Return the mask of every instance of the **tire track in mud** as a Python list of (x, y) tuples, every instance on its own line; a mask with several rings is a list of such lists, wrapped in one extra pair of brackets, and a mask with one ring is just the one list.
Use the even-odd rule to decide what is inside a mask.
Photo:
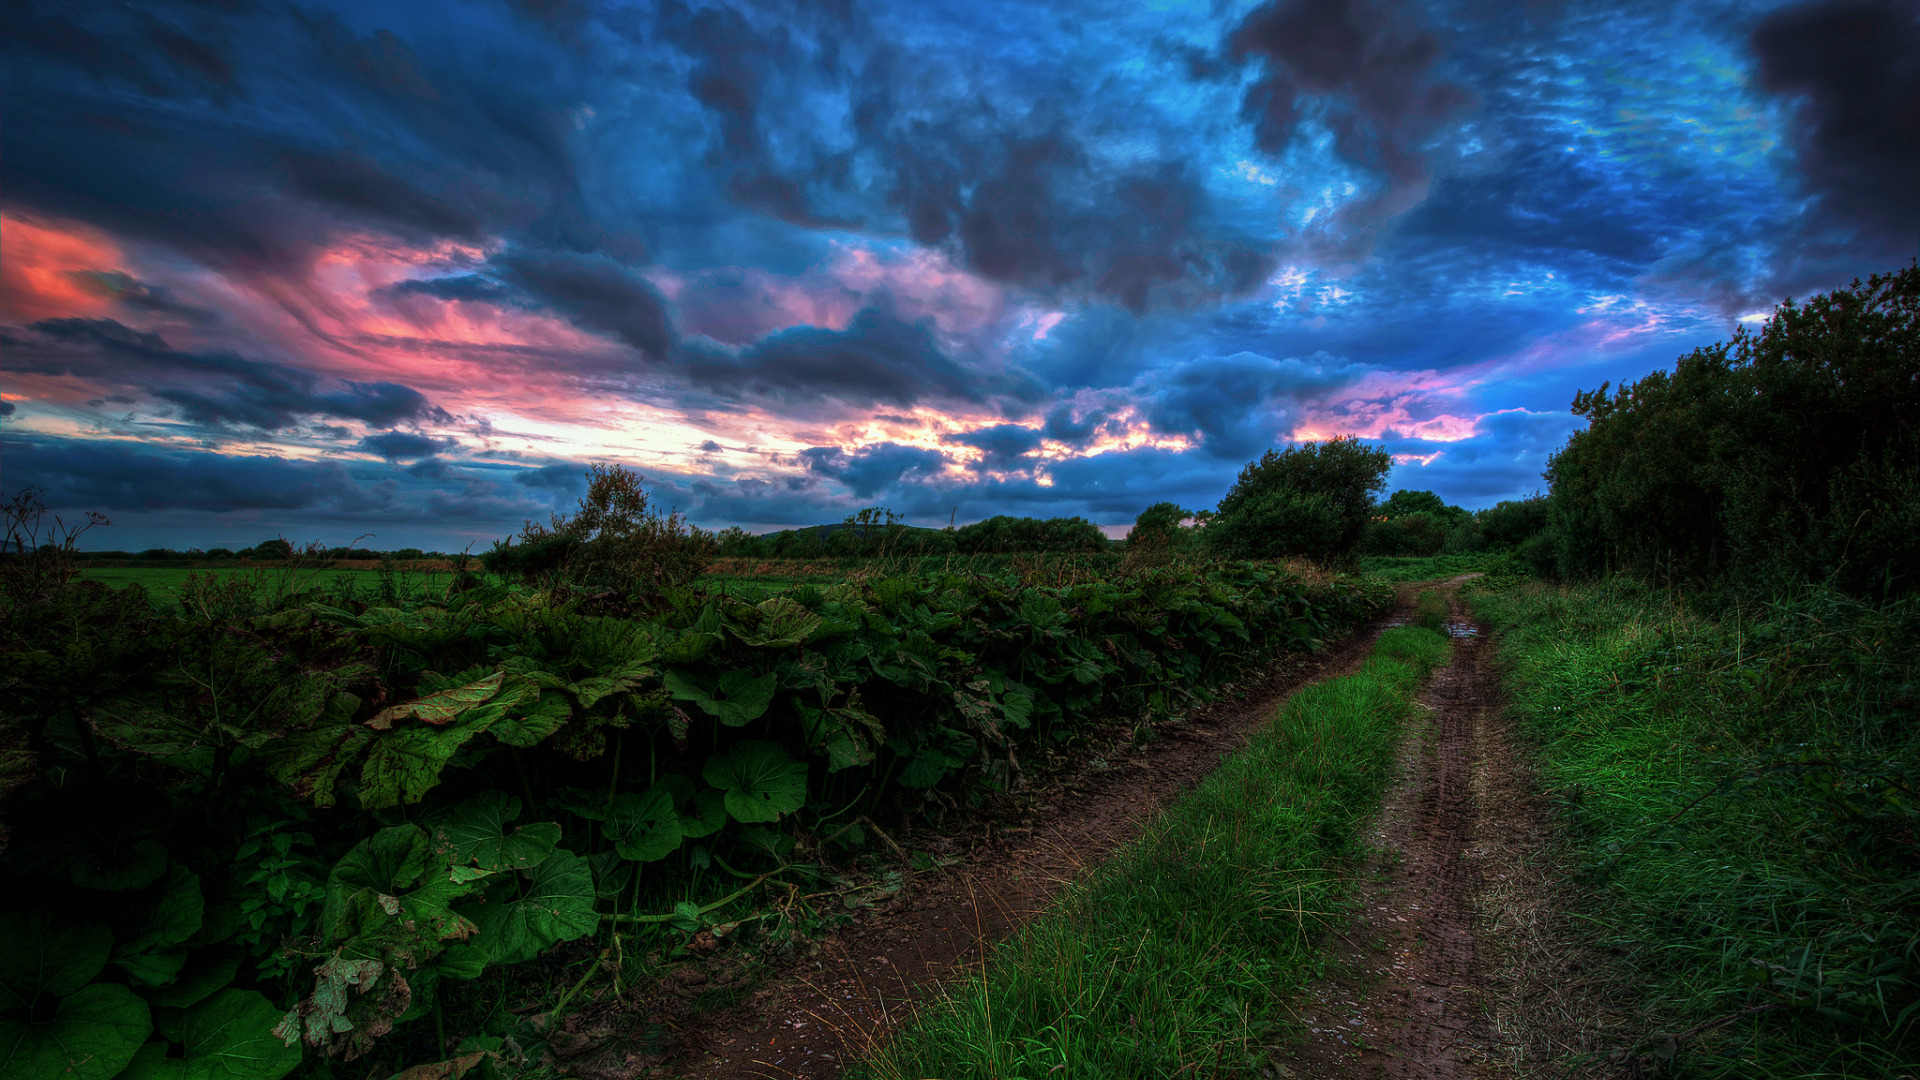
[(1306, 1040), (1275, 1055), (1269, 1076), (1337, 1080), (1446, 1080), (1517, 1075), (1540, 1057), (1524, 1019), (1516, 1015), (1511, 933), (1515, 922), (1553, 921), (1541, 907), (1539, 883), (1550, 832), (1546, 809), (1502, 711), (1492, 646), (1464, 611), (1455, 580), (1448, 583), (1454, 653), (1419, 698), (1420, 709), (1401, 751), (1399, 778), (1385, 799), (1372, 839), (1376, 851), (1365, 872), (1352, 922), (1340, 931), (1333, 975), (1301, 995), (1295, 1017), (1307, 1030)]
[(916, 1005), (949, 981), (977, 970), (986, 952), (1048, 906), (1065, 885), (1133, 838), (1161, 808), (1199, 783), (1270, 718), (1279, 702), (1308, 683), (1350, 672), (1363, 662), (1380, 631), (1406, 617), (1413, 594), (1403, 589), (1392, 611), (1360, 627), (1340, 644), (1316, 657), (1285, 657), (1243, 689), (1240, 700), (1222, 700), (1183, 724), (1169, 726), (1147, 747), (1109, 761), (1106, 768), (1083, 766), (1047, 788), (1044, 801), (1032, 807), (1032, 827), (1000, 830), (998, 837), (948, 837), (961, 862), (939, 874), (923, 874), (888, 907), (821, 941), (814, 955), (792, 966), (741, 1007), (699, 1020), (699, 1030), (682, 1032), (682, 1051), (669, 1069), (581, 1069), (588, 1080), (652, 1073), (705, 1080), (738, 1080), (761, 1077), (828, 1080), (884, 1040)]

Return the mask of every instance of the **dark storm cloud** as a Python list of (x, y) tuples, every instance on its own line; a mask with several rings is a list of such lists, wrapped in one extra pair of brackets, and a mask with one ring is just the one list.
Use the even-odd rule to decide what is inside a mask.
[(1920, 230), (1920, 8), (1900, 0), (1818, 0), (1775, 10), (1754, 29), (1750, 44), (1759, 64), (1754, 79), (1762, 89), (1791, 101), (1797, 167), (1808, 189), (1822, 197), (1822, 210), (1902, 252), (1911, 252)]
[(1436, 78), (1435, 67), (1443, 48), (1436, 34), (1405, 22), (1405, 8), (1365, 0), (1278, 0), (1250, 13), (1228, 39), (1227, 52), (1235, 61), (1262, 60), (1263, 75), (1247, 89), (1242, 106), (1260, 148), (1276, 155), (1292, 142), (1306, 120), (1317, 119), (1331, 132), (1339, 156), (1386, 179), (1386, 189), (1357, 209), (1359, 218), (1397, 215), (1424, 196), (1430, 170), (1422, 144), (1442, 125), (1464, 112), (1474, 99), (1467, 88)]
[(205, 325), (218, 321), (218, 315), (212, 310), (178, 301), (166, 287), (140, 281), (123, 271), (86, 270), (69, 272), (68, 277), (89, 293), (111, 299), (133, 311), (181, 318), (196, 324)]
[(1258, 454), (1276, 442), (1298, 401), (1314, 399), (1351, 382), (1358, 373), (1354, 366), (1321, 354), (1309, 360), (1289, 359), (1279, 361), (1244, 352), (1222, 357), (1206, 357), (1183, 363), (1154, 377), (1144, 394), (1143, 413), (1155, 429), (1167, 433), (1199, 437), (1201, 451), (1213, 457), (1243, 460)]
[(949, 437), (947, 441), (973, 447), (982, 451), (984, 456), (980, 466), (987, 469), (1019, 468), (1028, 463), (1021, 460), (1040, 446), (1045, 434), (1041, 431), (1013, 424), (1002, 424), (977, 429)]
[(425, 237), (450, 237), (469, 240), (479, 238), (481, 222), (476, 213), (433, 196), (357, 156), (288, 152), (280, 159), (287, 177), (286, 193), (345, 211), (360, 218), (377, 221), (403, 233)]
[[(41, 5), (17, 17), (0, 45), (8, 103), (8, 152), (0, 166), (10, 199), (56, 216), (86, 220), (125, 235), (164, 243), (213, 265), (297, 277), (342, 228), (368, 224), (416, 239), (511, 235), (530, 244), (580, 250), (617, 244), (586, 210), (565, 135), (575, 76), (554, 46), (513, 33), (511, 20), (476, 7), (462, 11), (464, 51), (488, 54), (489, 63), (465, 63), (460, 49), (423, 55), (394, 30), (355, 31), (339, 16), (279, 7), (159, 2), (140, 12), (116, 5)], [(393, 23), (432, 33), (432, 12), (389, 10)], [(250, 102), (245, 115), (231, 105), (236, 97)]]
[(885, 442), (863, 446), (850, 453), (838, 447), (817, 447), (802, 451), (801, 455), (810, 471), (841, 483), (856, 496), (866, 498), (896, 485), (909, 476), (923, 481), (937, 474), (948, 462), (947, 457), (936, 450)]
[[(952, 58), (911, 56), (856, 17), (791, 12), (779, 20), (752, 21), (728, 6), (688, 10), (672, 4), (662, 9), (661, 31), (693, 60), (686, 87), (718, 122), (709, 162), (731, 173), (726, 189), (737, 204), (789, 222), (813, 227), (862, 228), (874, 217), (897, 214), (909, 237), (925, 246), (953, 245), (962, 263), (985, 278), (1046, 292), (1077, 292), (1110, 299), (1137, 313), (1162, 300), (1178, 306), (1252, 289), (1274, 265), (1267, 245), (1223, 223), (1214, 214), (1201, 181), (1175, 152), (1120, 166), (1092, 151), (1076, 128), (1078, 111), (1043, 94), (1034, 109), (1002, 110), (973, 93), (927, 98), (925, 61)], [(853, 146), (813, 141), (795, 113), (814, 93), (851, 95)], [(855, 159), (889, 177), (885, 208), (868, 204)]]
[(503, 278), (539, 303), (563, 313), (581, 328), (604, 333), (651, 357), (663, 358), (671, 351), (674, 337), (663, 301), (651, 285), (630, 270), (603, 256), (532, 252), (507, 255), (497, 263)]
[(1585, 419), (1563, 412), (1535, 412), (1520, 409), (1489, 414), (1478, 422), (1473, 440), (1448, 444), (1419, 443), (1413, 440), (1385, 440), (1387, 450), (1397, 453), (1430, 453), (1439, 450), (1440, 456), (1425, 466), (1415, 463), (1395, 466), (1390, 475), (1390, 488), (1432, 490), (1449, 502), (1471, 509), (1483, 508), (1501, 500), (1522, 498), (1547, 488), (1542, 473), (1548, 456), (1563, 446), (1570, 435), (1586, 426)]
[(930, 398), (969, 401), (983, 400), (984, 381), (949, 358), (933, 338), (931, 320), (907, 322), (885, 307), (869, 307), (856, 314), (844, 331), (803, 326), (774, 333), (735, 355), (692, 346), (684, 350), (680, 368), (695, 384), (721, 395), (771, 398), (797, 402), (833, 398), (847, 403), (909, 405)]
[(112, 319), (47, 319), (22, 329), (0, 330), (0, 345), (6, 348), (8, 369), (13, 372), (73, 376), (105, 385), (138, 387), (157, 399), (173, 404), (188, 421), (209, 425), (238, 424), (272, 432), (291, 428), (304, 417), (322, 416), (359, 421), (382, 428), (406, 421), (448, 420), (447, 414), (410, 387), (390, 382), (326, 381), (298, 369), (245, 358), (229, 352), (191, 352), (175, 350), (157, 333), (136, 331)]
[(978, 476), (961, 481), (944, 474), (937, 483), (910, 473), (895, 483), (876, 486), (861, 497), (905, 513), (912, 522), (944, 526), (952, 518), (963, 524), (997, 514), (1036, 516), (1083, 516), (1099, 524), (1130, 524), (1145, 507), (1167, 499), (1190, 508), (1213, 507), (1230, 486), (1240, 465), (1172, 451), (1145, 448), (1047, 463), (1044, 484), (1040, 475)]
[(8, 438), (6, 449), (9, 482), (43, 489), (48, 506), (62, 513), (99, 509), (113, 516), (115, 528), (89, 538), (94, 545), (140, 547), (141, 528), (188, 520), (230, 536), (235, 528), (299, 538), (325, 534), (343, 526), (384, 536), (395, 547), (411, 521), (434, 520), (442, 530), (453, 524), (468, 538), (508, 535), (528, 517), (545, 514), (549, 501), (523, 487), (476, 470), (450, 466), (423, 469), (380, 463), (302, 460), (263, 455), (247, 456), (118, 442), (102, 443), (28, 435)]
[(290, 460), (272, 456), (236, 456), (117, 443), (24, 439), (10, 441), (7, 448), (9, 482), (42, 488), (48, 506), (112, 511), (169, 509), (224, 512), (251, 510), (305, 510), (348, 499), (355, 484), (339, 463)]
[(381, 296), (392, 297), (425, 296), (443, 300), (480, 302), (496, 304), (506, 304), (514, 301), (517, 295), (513, 290), (494, 280), (475, 274), (467, 274), (440, 278), (406, 280), (379, 290)]
[(1104, 430), (1113, 416), (1113, 409), (1100, 408), (1078, 411), (1070, 404), (1062, 404), (1046, 413), (1043, 430), (1046, 438), (1078, 447), (1086, 444)]
[(434, 457), (445, 451), (456, 448), (458, 444), (452, 439), (436, 438), (400, 431), (389, 431), (365, 437), (359, 441), (358, 448), (375, 454), (391, 462)]
[(817, 483), (778, 484), (759, 478), (744, 477), (728, 481), (698, 479), (687, 485), (696, 500), (687, 512), (694, 520), (709, 522), (749, 522), (759, 526), (787, 526), (825, 523), (839, 513), (830, 500), (825, 498)]
[(548, 465), (518, 470), (513, 474), (513, 482), (523, 486), (553, 492), (558, 496), (584, 492), (587, 485), (584, 466), (566, 463)]

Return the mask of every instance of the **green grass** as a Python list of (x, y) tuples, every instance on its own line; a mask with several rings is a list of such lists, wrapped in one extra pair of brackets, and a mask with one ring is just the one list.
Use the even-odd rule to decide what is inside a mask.
[(1152, 823), (1144, 836), (1066, 892), (1055, 908), (996, 949), (987, 970), (936, 1003), (852, 1077), (1126, 1078), (1216, 1073), (1252, 1067), (1289, 1033), (1282, 1004), (1324, 969), (1323, 927), (1340, 922), (1350, 869), (1365, 853), (1358, 827), (1375, 813), (1416, 688), (1449, 651), (1448, 639), (1427, 629), (1400, 626), (1383, 633), (1366, 665), (1357, 674), (1312, 685), (1295, 694), (1250, 745)]
[(1762, 606), (1721, 601), (1716, 611), (1692, 610), (1668, 596), (1600, 588), (1566, 590), (1537, 586), (1475, 596), (1475, 615), (1497, 630), (1513, 709), (1540, 746), (1539, 777), (1561, 795), (1561, 819), (1584, 867), (1587, 903), (1574, 915), (1616, 953), (1636, 999), (1622, 1006), (1644, 1034), (1679, 1032), (1765, 1006), (1683, 1043), (1674, 1075), (1690, 1077), (1895, 1077), (1920, 1061), (1920, 751), (1915, 727), (1919, 604), (1876, 609), (1821, 591)]
[(1360, 560), (1361, 573), (1389, 582), (1412, 582), (1436, 580), (1454, 577), (1462, 574), (1485, 570), (1489, 562), (1495, 561), (1503, 557), (1485, 553), (1447, 554), (1431, 556), (1367, 556)]
[[(316, 589), (337, 598), (350, 597), (377, 602), (382, 592), (382, 572), (374, 569), (291, 569), (283, 567), (222, 567), (195, 569), (179, 567), (91, 567), (80, 570), (81, 580), (98, 581), (117, 589), (139, 584), (160, 604), (174, 603), (192, 575), (224, 581), (241, 580), (270, 595), (302, 589)], [(450, 571), (401, 571), (393, 573), (394, 588), (402, 598), (437, 593), (453, 580)]]
[(1422, 591), (1416, 599), (1414, 624), (1436, 632), (1445, 633), (1450, 610), (1447, 600), (1441, 595), (1431, 591)]

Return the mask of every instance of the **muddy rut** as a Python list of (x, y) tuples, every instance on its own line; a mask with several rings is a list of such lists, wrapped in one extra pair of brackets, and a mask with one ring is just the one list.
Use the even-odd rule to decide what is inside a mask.
[(1238, 700), (1223, 700), (1181, 723), (1162, 727), (1148, 746), (1081, 763), (1030, 800), (1025, 814), (985, 829), (984, 835), (915, 841), (912, 847), (947, 849), (955, 864), (936, 874), (922, 874), (888, 906), (822, 941), (816, 954), (792, 967), (741, 1007), (701, 1020), (697, 1029), (681, 1031), (681, 1048), (665, 1074), (707, 1080), (834, 1077), (894, 1029), (916, 1002), (977, 967), (987, 950), (1048, 906), (1065, 884), (1134, 837), (1161, 808), (1211, 774), (1224, 756), (1237, 750), (1286, 696), (1308, 682), (1350, 671), (1364, 659), (1381, 629), (1404, 617), (1409, 604), (1404, 596), (1393, 613), (1369, 623), (1324, 655), (1283, 659), (1243, 686)]
[(1426, 687), (1401, 754), (1399, 777), (1385, 800), (1372, 840), (1375, 851), (1362, 882), (1355, 918), (1337, 934), (1335, 975), (1306, 993), (1296, 1007), (1308, 1037), (1276, 1057), (1270, 1075), (1317, 1078), (1477, 1078), (1528, 1074), (1568, 1046), (1557, 1046), (1535, 1009), (1542, 988), (1522, 986), (1522, 972), (1540, 968), (1525, 952), (1538, 943), (1540, 928), (1552, 925), (1554, 869), (1542, 855), (1551, 847), (1547, 810), (1501, 710), (1492, 648), (1454, 591), (1450, 595), (1453, 656)]

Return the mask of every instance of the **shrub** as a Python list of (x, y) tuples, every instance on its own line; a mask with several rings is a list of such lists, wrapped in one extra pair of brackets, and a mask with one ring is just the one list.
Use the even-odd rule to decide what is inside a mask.
[(1694, 350), (1667, 372), (1655, 372), (1609, 395), (1607, 386), (1576, 395), (1572, 410), (1591, 422), (1550, 459), (1547, 472), (1559, 567), (1569, 574), (1595, 575), (1615, 568), (1681, 579), (1823, 579), (1855, 593), (1901, 594), (1920, 585), (1920, 438), (1912, 422), (1920, 403), (1920, 267), (1911, 267), (1796, 304), (1785, 300), (1756, 334), (1741, 327), (1731, 341)]
[(1246, 466), (1219, 505), (1217, 516), (1206, 533), (1224, 555), (1250, 558), (1272, 558), (1298, 555), (1322, 560), (1346, 557), (1355, 550), (1373, 513), (1375, 495), (1384, 488), (1391, 459), (1385, 450), (1346, 436), (1321, 443), (1306, 443), (1279, 451), (1271, 450)]
[(710, 535), (689, 525), (676, 511), (663, 516), (652, 507), (641, 476), (624, 467), (594, 464), (588, 468), (588, 490), (574, 515), (553, 514), (548, 523), (527, 522), (516, 540), (498, 542), (480, 559), (487, 570), (549, 587), (584, 591), (615, 605), (651, 601), (668, 589), (685, 585), (705, 570), (715, 546)]

